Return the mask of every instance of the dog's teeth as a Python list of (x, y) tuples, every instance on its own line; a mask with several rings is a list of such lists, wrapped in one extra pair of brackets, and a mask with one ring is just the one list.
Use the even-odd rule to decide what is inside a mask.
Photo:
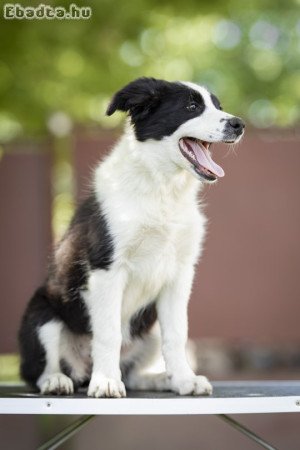
[(194, 152), (191, 150), (190, 150), (185, 144), (183, 148), (182, 146), (182, 149), (184, 153), (195, 161), (196, 161), (196, 158)]
[(194, 160), (195, 158), (195, 156), (193, 152), (189, 150), (188, 152), (189, 156), (193, 158)]

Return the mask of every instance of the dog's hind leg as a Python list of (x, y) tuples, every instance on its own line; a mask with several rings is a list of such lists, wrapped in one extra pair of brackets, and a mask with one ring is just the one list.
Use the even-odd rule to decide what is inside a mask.
[(171, 386), (169, 378), (167, 376), (166, 372), (159, 373), (135, 373), (129, 378), (127, 384), (126, 382), (126, 387), (133, 390), (154, 391), (166, 391), (171, 390)]
[(63, 328), (63, 323), (57, 316), (49, 300), (46, 288), (41, 286), (35, 293), (28, 305), (23, 317), (19, 333), (20, 361), (20, 372), (23, 379), (29, 384), (34, 387), (38, 387), (43, 394), (69, 394), (73, 392), (73, 381), (63, 373), (60, 364), (60, 356), (61, 336)]
[(164, 365), (161, 353), (161, 341), (157, 322), (150, 331), (142, 336), (134, 339), (132, 344), (132, 348), (122, 360), (121, 366), (125, 384), (127, 388), (134, 390), (143, 390), (164, 391), (170, 389), (170, 382), (164, 369)]
[[(122, 361), (122, 369), (126, 387), (133, 390), (166, 391), (172, 390), (172, 380), (165, 370), (165, 364), (162, 356), (161, 347), (161, 338), (158, 327), (157, 321), (153, 328), (146, 334), (139, 338), (134, 339), (132, 349)], [(190, 365), (194, 369), (196, 369), (196, 361), (193, 347), (190, 343), (187, 347), (187, 353)], [(207, 383), (205, 377), (203, 377), (203, 383)]]
[(45, 367), (43, 372), (38, 379), (36, 383), (42, 394), (47, 394), (68, 395), (72, 394), (74, 390), (73, 381), (61, 371), (60, 362), (60, 343), (62, 330), (63, 326), (62, 322), (55, 320), (51, 320), (39, 328), (38, 333), (38, 337), (45, 352)]

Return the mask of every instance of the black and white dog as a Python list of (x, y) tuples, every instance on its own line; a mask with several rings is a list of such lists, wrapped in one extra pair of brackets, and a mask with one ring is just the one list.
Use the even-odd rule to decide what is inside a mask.
[[(212, 183), (224, 175), (224, 170), (211, 158), (210, 145), (215, 142), (236, 143), (244, 133), (244, 121), (223, 111), (217, 98), (204, 88), (189, 82), (170, 82), (149, 78), (141, 78), (132, 82), (115, 94), (107, 110), (108, 116), (119, 110), (129, 114), (125, 132), (110, 154), (96, 169), (92, 193), (77, 210), (68, 230), (55, 250), (45, 284), (36, 291), (25, 312), (19, 334), (21, 357), (21, 375), (29, 384), (38, 387), (42, 394), (71, 394), (77, 386), (89, 382), (88, 395), (94, 397), (125, 397), (125, 388), (155, 390), (171, 390), (181, 395), (211, 394), (213, 388), (205, 376), (195, 376), (187, 361), (186, 348), (188, 326), (187, 309), (196, 264), (205, 233), (205, 218), (198, 206), (197, 194), (203, 183)], [(160, 374), (147, 373), (147, 369), (161, 348), (167, 370)]]

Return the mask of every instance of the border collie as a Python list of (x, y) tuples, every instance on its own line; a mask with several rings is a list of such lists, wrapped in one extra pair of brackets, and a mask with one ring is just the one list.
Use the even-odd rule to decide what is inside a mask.
[[(19, 334), (21, 357), (21, 375), (26, 382), (38, 388), (42, 394), (71, 395), (77, 387), (88, 383), (88, 395), (92, 397), (125, 397), (126, 389), (170, 390), (180, 395), (195, 395), (210, 394), (213, 388), (205, 376), (196, 376), (187, 361), (186, 348), (188, 325), (187, 310), (195, 269), (205, 234), (205, 218), (198, 205), (197, 194), (203, 183), (214, 183), (225, 172), (211, 157), (211, 144), (217, 142), (236, 143), (244, 133), (244, 121), (223, 111), (217, 98), (203, 87), (190, 82), (171, 82), (150, 78), (139, 78), (126, 86), (115, 94), (107, 110), (109, 116), (118, 110), (128, 114), (125, 132), (112, 151), (96, 168), (92, 192), (88, 198), (79, 206), (67, 231), (53, 253), (46, 281), (34, 294), (24, 314)], [(146, 373), (148, 368), (161, 349), (166, 369), (161, 373)]]

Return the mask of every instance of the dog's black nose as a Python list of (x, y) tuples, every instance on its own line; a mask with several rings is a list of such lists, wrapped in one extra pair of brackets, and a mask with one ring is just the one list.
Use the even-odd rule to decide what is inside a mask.
[(241, 134), (244, 128), (245, 128), (245, 124), (241, 119), (237, 117), (234, 117), (228, 120), (228, 122), (229, 126), (236, 132), (234, 133)]

